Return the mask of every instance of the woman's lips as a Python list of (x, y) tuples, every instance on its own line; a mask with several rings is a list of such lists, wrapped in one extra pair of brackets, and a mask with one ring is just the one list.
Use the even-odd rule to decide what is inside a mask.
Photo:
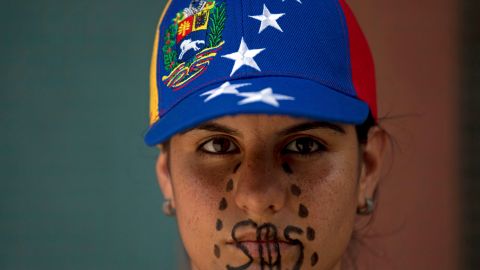
[(288, 251), (294, 247), (290, 244), (281, 240), (261, 240), (259, 241), (255, 240), (240, 241), (235, 243), (230, 242), (226, 244), (233, 247), (241, 252), (246, 253), (245, 256), (249, 255), (256, 261), (262, 258), (266, 261), (271, 261), (271, 263), (275, 263), (279, 258), (280, 254), (286, 254), (290, 252)]

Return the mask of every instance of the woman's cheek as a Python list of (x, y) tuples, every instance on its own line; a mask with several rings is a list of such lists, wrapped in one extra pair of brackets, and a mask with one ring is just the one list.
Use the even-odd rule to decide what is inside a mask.
[[(214, 244), (213, 240), (215, 235), (215, 221), (218, 214), (218, 195), (214, 188), (205, 188), (205, 185), (210, 183), (208, 179), (196, 176), (195, 179), (192, 179), (193, 175), (188, 176), (192, 181), (188, 184), (180, 184), (175, 192), (176, 198), (178, 202), (177, 211), (177, 220), (180, 234), (186, 250), (190, 258), (202, 269), (209, 269), (205, 267), (214, 265)], [(176, 178), (179, 180), (186, 180), (184, 179)]]
[(319, 257), (321, 262), (336, 261), (344, 252), (350, 240), (353, 228), (356, 208), (356, 194), (358, 182), (358, 164), (355, 162), (349, 162), (347, 157), (353, 157), (353, 161), (359, 161), (350, 153), (339, 152), (334, 154), (326, 155), (310, 163), (296, 160), (290, 161), (291, 166), (295, 173), (296, 180), (301, 191), (302, 203), (308, 207), (309, 213), (309, 226), (315, 230), (316, 234), (314, 243), (312, 243), (318, 250)]
[[(343, 162), (344, 166), (339, 166), (338, 161), (344, 160), (345, 156), (332, 154), (309, 162), (303, 159), (290, 159), (282, 164), (283, 170), (295, 184), (291, 186), (290, 191), (298, 212), (298, 221), (303, 224), (304, 233), (309, 246), (304, 263), (313, 266), (318, 262), (319, 266), (342, 254), (350, 238), (356, 200), (351, 199), (355, 191), (358, 164)], [(229, 209), (231, 200), (223, 200), (228, 194), (229, 186), (233, 187), (233, 181), (230, 181), (238, 166), (235, 162), (204, 162), (197, 160), (192, 160), (175, 168), (175, 197), (177, 205), (178, 221), (182, 238), (186, 248), (191, 258), (197, 260), (199, 264), (211, 265), (222, 256), (223, 251), (216, 246), (214, 239), (218, 226), (218, 220), (223, 221), (220, 230), (230, 228), (230, 224), (224, 222), (222, 213), (230, 213)]]
[[(196, 217), (203, 219), (216, 215), (221, 207), (221, 199), (225, 194), (225, 186), (227, 185), (235, 166), (235, 162), (228, 162), (211, 159), (207, 160), (199, 158), (191, 158), (181, 157), (184, 161), (183, 165), (172, 168), (173, 173), (173, 182), (176, 206), (178, 211), (186, 213), (185, 221), (190, 224), (200, 221)], [(179, 162), (173, 163), (171, 164), (179, 164)]]

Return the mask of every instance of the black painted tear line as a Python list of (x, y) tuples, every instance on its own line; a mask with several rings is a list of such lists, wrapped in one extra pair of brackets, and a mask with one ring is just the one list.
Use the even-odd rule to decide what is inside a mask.
[(293, 184), (291, 186), (291, 193), (295, 196), (299, 197), (300, 196), (302, 192), (300, 188), (297, 185)]
[(289, 174), (293, 174), (293, 172), (289, 164), (285, 162), (285, 163), (282, 164), (282, 167), (285, 172), (285, 173)]
[(308, 217), (309, 213), (308, 209), (302, 204), (300, 204), (299, 207), (299, 211), (298, 213), (301, 218), (305, 218)]
[(223, 228), (223, 224), (222, 220), (218, 219), (217, 220), (216, 225), (216, 229), (217, 231), (221, 231)]
[(233, 173), (236, 173), (240, 167), (241, 166), (241, 162), (239, 162), (234, 168)]
[(234, 183), (232, 179), (231, 179), (227, 182), (226, 191), (226, 192), (230, 192), (232, 191), (234, 187)]
[(216, 258), (220, 258), (221, 254), (220, 249), (218, 245), (214, 245), (214, 254)]
[(219, 210), (222, 211), (226, 209), (227, 209), (228, 205), (228, 204), (225, 198), (222, 198), (222, 199), (219, 204)]
[(315, 238), (315, 230), (313, 228), (309, 227), (307, 227), (307, 238), (309, 241), (313, 241)]
[(311, 257), (311, 265), (312, 267), (316, 265), (318, 262), (318, 254), (315, 252), (314, 252)]

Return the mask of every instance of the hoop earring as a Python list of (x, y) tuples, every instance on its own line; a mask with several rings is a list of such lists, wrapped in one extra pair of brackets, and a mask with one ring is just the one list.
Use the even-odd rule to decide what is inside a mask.
[(362, 215), (370, 215), (374, 210), (374, 202), (372, 198), (366, 198), (365, 201), (365, 206), (358, 208), (357, 209), (357, 214)]
[(174, 206), (173, 208), (171, 199), (166, 199), (163, 203), (162, 209), (164, 214), (167, 216), (175, 216), (176, 212)]

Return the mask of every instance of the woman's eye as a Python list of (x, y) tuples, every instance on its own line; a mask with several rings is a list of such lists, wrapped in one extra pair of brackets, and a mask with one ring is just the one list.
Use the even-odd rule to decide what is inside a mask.
[(235, 152), (239, 149), (237, 147), (230, 139), (226, 138), (214, 138), (202, 144), (201, 148), (204, 152), (216, 154), (225, 154)]
[(316, 152), (325, 150), (326, 148), (324, 145), (313, 139), (308, 137), (303, 137), (305, 138), (299, 138), (289, 143), (285, 148), (286, 151), (291, 153), (306, 154), (310, 154)]

